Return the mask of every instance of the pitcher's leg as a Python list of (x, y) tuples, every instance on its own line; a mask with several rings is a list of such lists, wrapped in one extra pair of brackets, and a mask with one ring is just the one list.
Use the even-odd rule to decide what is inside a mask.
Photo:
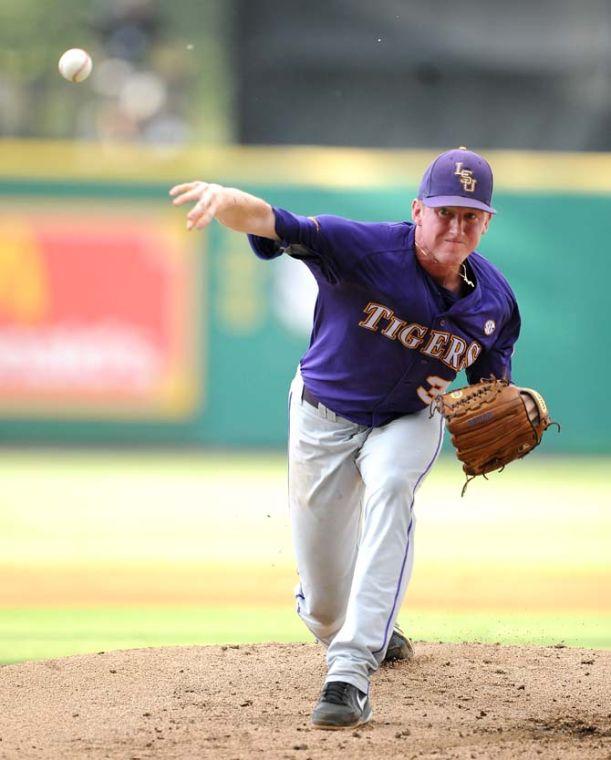
[(395, 619), (411, 575), (413, 558), (414, 517), (412, 508), (415, 492), (432, 466), (440, 450), (444, 424), (438, 414), (432, 420), (426, 410), (420, 413), (403, 417), (371, 432), (364, 444), (357, 460), (365, 485), (362, 535), (344, 624), (328, 648), (329, 680), (346, 681), (367, 692), (369, 678), (384, 657)]
[(297, 592), (298, 613), (317, 639), (327, 645), (342, 625), (353, 576), (357, 551), (363, 483), (355, 462), (356, 453), (364, 436), (364, 428), (330, 413), (329, 418), (301, 399), (301, 384), (293, 382), (290, 409), (289, 462), (289, 504), (292, 534), (300, 582)]

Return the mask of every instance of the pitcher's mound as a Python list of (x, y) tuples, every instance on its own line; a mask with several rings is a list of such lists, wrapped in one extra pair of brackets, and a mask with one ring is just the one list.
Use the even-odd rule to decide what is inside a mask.
[(324, 732), (310, 728), (309, 717), (321, 687), (325, 670), (322, 649), (315, 645), (252, 645), (128, 650), (6, 666), (0, 670), (0, 758), (136, 759), (141, 758), (280, 758), (284, 759), (419, 758), (610, 758), (611, 749), (611, 652), (562, 648), (508, 647), (496, 645), (416, 643), (416, 661), (383, 668), (374, 678), (372, 689), (373, 723), (354, 731)]

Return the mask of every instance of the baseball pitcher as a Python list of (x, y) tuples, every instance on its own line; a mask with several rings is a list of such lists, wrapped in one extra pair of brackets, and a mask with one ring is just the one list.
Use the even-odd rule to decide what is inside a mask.
[[(513, 291), (500, 271), (476, 250), (496, 211), (492, 206), (493, 173), (486, 159), (461, 147), (438, 155), (425, 172), (408, 222), (364, 223), (330, 215), (303, 217), (236, 189), (199, 181), (176, 185), (170, 192), (174, 205), (194, 204), (187, 216), (187, 229), (203, 229), (214, 218), (231, 229), (247, 234), (254, 253), (263, 260), (286, 254), (305, 263), (319, 286), (310, 341), (290, 387), (289, 500), (292, 534), (300, 582), (296, 592), (298, 612), (307, 627), (326, 648), (328, 672), (311, 720), (319, 728), (351, 728), (371, 719), (369, 694), (371, 676), (385, 659), (411, 659), (412, 646), (395, 621), (412, 572), (416, 492), (439, 455), (446, 417), (467, 476), (487, 473), (528, 452), (538, 444), (550, 418), (538, 393), (511, 384), (511, 355), (520, 330), (520, 315)], [(465, 370), (470, 387), (446, 394), (447, 387), (460, 370)]]

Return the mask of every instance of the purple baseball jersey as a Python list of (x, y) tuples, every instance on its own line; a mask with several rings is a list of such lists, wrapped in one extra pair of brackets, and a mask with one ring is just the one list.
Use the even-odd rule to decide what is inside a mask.
[(269, 260), (285, 252), (306, 264), (319, 284), (310, 345), (300, 363), (305, 386), (323, 405), (349, 420), (371, 427), (382, 426), (398, 417), (424, 409), (438, 394), (443, 392), (459, 371), (465, 369), (470, 384), (484, 377), (511, 378), (511, 354), (521, 326), (515, 295), (499, 270), (475, 251), (467, 259), (467, 275), (475, 286), (462, 298), (437, 285), (417, 261), (414, 248), (415, 226), (411, 223), (364, 223), (333, 216), (305, 217), (274, 207), (276, 232), (281, 241), (249, 235), (250, 244), (257, 256)]

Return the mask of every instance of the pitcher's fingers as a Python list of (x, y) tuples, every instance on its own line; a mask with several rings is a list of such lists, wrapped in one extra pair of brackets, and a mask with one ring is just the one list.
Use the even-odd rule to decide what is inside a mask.
[(201, 183), (200, 181), (192, 181), (190, 182), (184, 183), (173, 186), (168, 193), (172, 196), (190, 189)]
[(202, 229), (210, 223), (214, 217), (214, 213), (210, 209), (206, 209), (193, 218), (188, 218), (187, 223), (187, 230), (191, 230), (194, 228), (198, 229)]
[(216, 196), (210, 185), (204, 185), (203, 189), (201, 188), (198, 189), (198, 201), (191, 211), (187, 215), (192, 221), (196, 221), (202, 213), (206, 212)]
[(195, 227), (198, 229), (202, 229), (208, 225), (215, 216), (218, 210), (220, 201), (218, 196), (209, 185), (204, 191), (198, 203), (188, 215), (188, 229)]
[(214, 218), (214, 213), (209, 210), (203, 214), (193, 226), (199, 230), (203, 229), (211, 223)]
[(202, 229), (210, 223), (214, 219), (218, 209), (219, 205), (218, 199), (212, 198), (207, 208), (197, 221), (194, 226), (198, 229)]
[(195, 226), (199, 221), (208, 211), (210, 205), (211, 199), (209, 195), (204, 195), (198, 202), (189, 212), (187, 216), (188, 223), (192, 226)]
[(182, 205), (187, 202), (195, 201), (199, 200), (202, 194), (202, 189), (199, 185), (178, 195), (172, 200), (173, 205), (178, 206)]

